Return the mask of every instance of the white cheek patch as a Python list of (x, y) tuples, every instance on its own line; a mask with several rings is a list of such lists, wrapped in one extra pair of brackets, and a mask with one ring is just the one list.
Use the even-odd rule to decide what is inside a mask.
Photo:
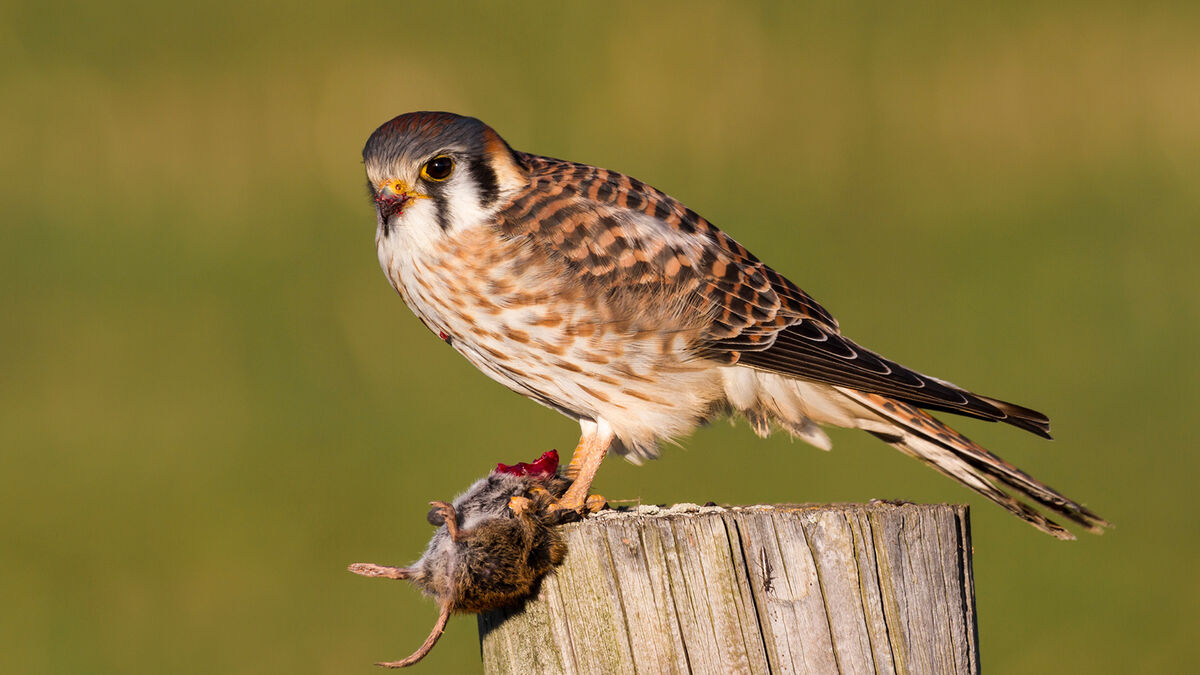
[(488, 221), (494, 213), (495, 209), (486, 209), (481, 206), (480, 197), (475, 185), (471, 181), (469, 176), (465, 174), (465, 167), (459, 169), (465, 175), (457, 175), (451, 178), (441, 191), (444, 196), (442, 202), (447, 210), (446, 218), (451, 230), (472, 227)]
[(397, 215), (393, 230), (393, 236), (399, 236), (405, 241), (404, 245), (423, 250), (430, 250), (443, 235), (442, 229), (438, 215), (438, 205), (433, 198), (418, 198), (407, 204), (402, 214)]
[[(478, 192), (468, 176), (455, 176), (445, 183), (432, 187), (418, 184), (417, 188), (422, 194), (405, 205), (404, 211), (394, 218), (391, 236), (401, 235), (409, 244), (428, 250), (436, 242), (446, 235), (485, 224), (493, 218), (497, 208), (482, 208)], [(380, 232), (385, 231), (380, 223)]]

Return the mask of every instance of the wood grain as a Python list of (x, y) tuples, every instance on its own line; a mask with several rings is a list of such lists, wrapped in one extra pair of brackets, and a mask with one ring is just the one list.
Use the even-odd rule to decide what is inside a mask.
[(486, 673), (977, 673), (979, 669), (968, 513), (965, 505), (872, 504), (717, 507), (643, 507), (623, 512), (606, 512), (563, 528), (570, 549), (565, 563), (544, 580), (536, 597), (519, 607), (480, 615), (479, 630)]

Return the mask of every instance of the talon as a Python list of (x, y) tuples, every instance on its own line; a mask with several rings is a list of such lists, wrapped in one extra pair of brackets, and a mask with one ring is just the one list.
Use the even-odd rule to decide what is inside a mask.
[(568, 510), (583, 513), (585, 509), (585, 504), (582, 499), (574, 498), (574, 499), (569, 496), (564, 496), (564, 498), (553, 503), (546, 509), (549, 511), (559, 511)]
[(595, 513), (607, 507), (607, 500), (602, 496), (598, 494), (592, 494), (585, 499), (584, 508), (588, 513)]
[(585, 496), (582, 500), (565, 498), (552, 503), (547, 507), (547, 511), (551, 512), (567, 510), (574, 511), (582, 515), (598, 512), (607, 506), (607, 501), (603, 496), (596, 494)]
[(515, 515), (521, 515), (529, 511), (533, 508), (533, 501), (530, 499), (519, 495), (515, 495), (510, 498), (508, 506)]

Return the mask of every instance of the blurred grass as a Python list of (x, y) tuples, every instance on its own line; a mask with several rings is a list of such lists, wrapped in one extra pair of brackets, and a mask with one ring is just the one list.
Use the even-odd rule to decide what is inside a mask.
[[(596, 485), (609, 498), (704, 501), (969, 500), (973, 505), (982, 659), (991, 672), (1165, 672), (1197, 666), (1200, 590), (1193, 571), (1200, 521), (1188, 497), (1199, 468), (1192, 425), (1198, 405), (1200, 149), (1200, 14), (1194, 5), (818, 5), (470, 4), (453, 6), (57, 3), (0, 6), (0, 190), (4, 324), (0, 334), (0, 598), (0, 670), (7, 672), (368, 672), (372, 661), (408, 654), (434, 620), (434, 607), (406, 587), (361, 581), (342, 571), (348, 561), (413, 559), (428, 536), (424, 502), (450, 496), (494, 465), (573, 445), (573, 424), (496, 386), (424, 332), (378, 273), (358, 151), (375, 125), (408, 109), (446, 109), (482, 117), (518, 148), (620, 169), (669, 191), (723, 227), (830, 307), (851, 336), (914, 367), (1051, 413), (1058, 439), (1052, 446), (1010, 429), (966, 421), (964, 431), (1118, 523), (1112, 534), (1067, 545), (1050, 540), (865, 435), (835, 432), (832, 454), (717, 424), (641, 469), (612, 461)], [(424, 667), (429, 673), (477, 669), (474, 622), (459, 618)]]

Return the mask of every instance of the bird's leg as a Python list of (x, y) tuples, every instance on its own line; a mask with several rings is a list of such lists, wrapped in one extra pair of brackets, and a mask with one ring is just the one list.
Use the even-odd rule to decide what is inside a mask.
[(606, 498), (599, 494), (590, 494), (585, 499), (585, 508), (587, 512), (592, 513), (598, 512), (605, 508), (608, 504)]
[(585, 447), (592, 437), (588, 435), (583, 435), (573, 452), (572, 457), (565, 471), (565, 475), (569, 480), (574, 481), (578, 476), (582, 466), (582, 458), (585, 453)]
[(573, 456), (566, 475), (574, 481), (553, 509), (568, 509), (581, 512), (592, 507), (598, 508), (603, 505), (603, 498), (588, 500), (590, 487), (601, 464), (614, 439), (614, 434), (606, 423), (597, 424), (594, 433), (588, 434), (588, 428), (584, 425), (584, 434)]
[(598, 424), (592, 420), (582, 419), (579, 422), (581, 429), (581, 437), (573, 453), (570, 461), (565, 473), (566, 478), (572, 481), (576, 480), (582, 468), (583, 460), (587, 453), (586, 449), (588, 444), (592, 443), (594, 438), (598, 433)]

